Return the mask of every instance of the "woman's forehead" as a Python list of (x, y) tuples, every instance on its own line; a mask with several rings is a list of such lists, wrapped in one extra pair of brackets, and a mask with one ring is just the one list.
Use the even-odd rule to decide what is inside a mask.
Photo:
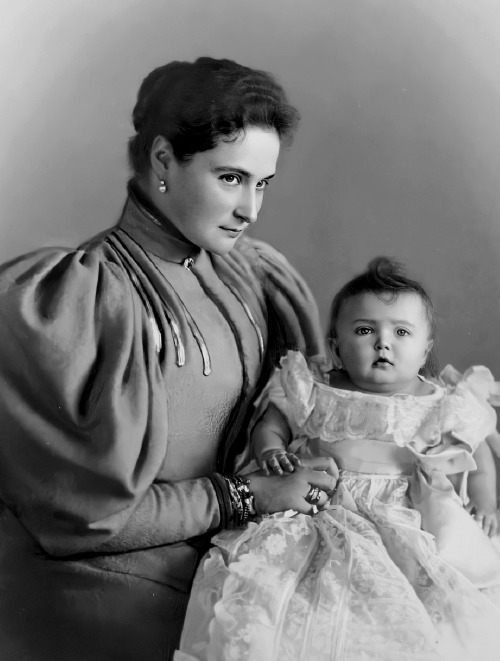
[(214, 148), (206, 152), (202, 152), (211, 164), (219, 167), (224, 166), (247, 170), (253, 174), (265, 172), (265, 176), (272, 176), (275, 171), (281, 145), (278, 134), (275, 130), (264, 129), (259, 127), (250, 126), (229, 140), (220, 140)]

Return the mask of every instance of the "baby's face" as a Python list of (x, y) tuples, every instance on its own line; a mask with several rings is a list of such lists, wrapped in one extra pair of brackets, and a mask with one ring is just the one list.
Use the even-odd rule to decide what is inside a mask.
[(433, 344), (429, 336), (430, 328), (424, 301), (416, 294), (407, 291), (392, 299), (388, 297), (380, 298), (374, 294), (367, 293), (354, 296), (346, 300), (340, 310), (336, 328), (337, 336), (335, 341), (343, 366), (355, 386), (361, 390), (388, 395), (398, 392), (416, 393), (419, 385), (418, 372), (425, 362), (427, 354)]

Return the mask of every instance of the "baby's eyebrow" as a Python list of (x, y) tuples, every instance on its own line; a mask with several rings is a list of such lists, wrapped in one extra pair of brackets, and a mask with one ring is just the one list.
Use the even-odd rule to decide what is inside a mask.
[(415, 327), (415, 325), (407, 320), (401, 319), (399, 320), (391, 320), (391, 324), (392, 323), (395, 325), (402, 325), (409, 326), (413, 328)]
[[(390, 319), (390, 323), (394, 325), (403, 325), (415, 328), (415, 325), (407, 320), (401, 319)], [(353, 320), (353, 324), (359, 323), (374, 324), (378, 323), (378, 320), (372, 319), (361, 318)]]

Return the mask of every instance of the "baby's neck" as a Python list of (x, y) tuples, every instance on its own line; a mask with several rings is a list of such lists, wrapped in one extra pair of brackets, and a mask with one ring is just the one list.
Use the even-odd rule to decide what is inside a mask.
[(330, 373), (330, 386), (341, 389), (346, 390), (389, 397), (398, 394), (406, 393), (416, 396), (423, 396), (431, 394), (435, 389), (432, 384), (418, 377), (411, 382), (403, 386), (396, 385), (388, 390), (378, 384), (373, 384), (373, 388), (365, 388), (353, 382), (348, 373), (344, 370), (332, 370)]

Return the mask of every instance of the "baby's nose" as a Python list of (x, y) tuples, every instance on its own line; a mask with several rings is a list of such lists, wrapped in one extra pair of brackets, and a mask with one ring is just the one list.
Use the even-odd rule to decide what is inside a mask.
[(376, 338), (375, 344), (375, 348), (376, 350), (380, 350), (389, 349), (390, 347), (390, 343), (388, 339), (385, 335), (381, 335)]

